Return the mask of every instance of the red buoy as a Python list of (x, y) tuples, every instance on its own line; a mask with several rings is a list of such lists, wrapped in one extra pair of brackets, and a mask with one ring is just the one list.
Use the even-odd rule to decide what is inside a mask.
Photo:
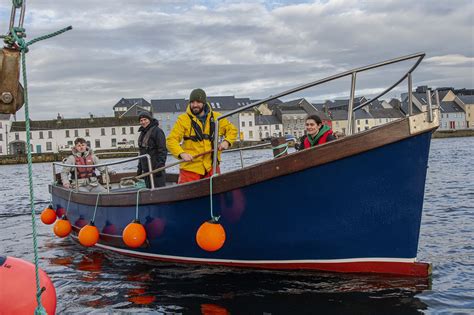
[[(0, 298), (0, 314), (33, 314), (37, 306), (36, 295), (35, 264), (17, 258), (0, 256), (0, 277), (1, 281)], [(40, 287), (44, 287), (45, 289), (41, 296), (41, 303), (48, 314), (55, 314), (56, 308), (56, 292), (53, 284), (50, 279), (44, 271), (39, 269)]]
[(62, 218), (66, 213), (66, 209), (62, 207), (58, 207), (56, 210), (57, 219), (58, 218)]

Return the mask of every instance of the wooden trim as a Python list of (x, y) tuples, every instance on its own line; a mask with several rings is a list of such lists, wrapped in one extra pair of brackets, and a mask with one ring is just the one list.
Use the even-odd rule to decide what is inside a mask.
[[(222, 193), (268, 180), (324, 164), (361, 153), (414, 136), (416, 134), (410, 134), (408, 118), (405, 118), (331, 142), (285, 156), (220, 175), (213, 179), (213, 193)], [(140, 204), (154, 204), (167, 203), (197, 198), (209, 195), (209, 179), (204, 179), (199, 181), (166, 187), (149, 191), (140, 191)], [(101, 195), (99, 206), (136, 206), (136, 192), (128, 192), (126, 193), (113, 193)], [(72, 193), (71, 202), (89, 205), (95, 205), (96, 199), (96, 194), (84, 193)], [(69, 196), (69, 191), (61, 187), (49, 187), (56, 196), (67, 200)], [(418, 133), (431, 132), (438, 127), (422, 130)]]

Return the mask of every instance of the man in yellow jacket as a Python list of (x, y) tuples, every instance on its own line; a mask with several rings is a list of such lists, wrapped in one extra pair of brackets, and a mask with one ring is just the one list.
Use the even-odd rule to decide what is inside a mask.
[[(179, 116), (168, 137), (166, 142), (168, 150), (172, 154), (177, 158), (186, 161), (180, 165), (180, 172), (178, 183), (184, 183), (193, 181), (212, 176), (212, 153), (193, 158), (197, 155), (213, 149), (214, 131), (216, 120), (221, 114), (213, 111), (208, 103), (205, 91), (201, 89), (196, 89), (191, 92), (188, 106), (185, 113)], [(219, 120), (219, 138), (225, 138), (218, 146), (219, 151), (224, 150), (229, 148), (235, 140), (237, 136), (237, 128), (225, 118)], [(216, 167), (217, 173), (220, 173), (219, 165)], [(218, 162), (220, 159), (220, 151), (218, 154)]]

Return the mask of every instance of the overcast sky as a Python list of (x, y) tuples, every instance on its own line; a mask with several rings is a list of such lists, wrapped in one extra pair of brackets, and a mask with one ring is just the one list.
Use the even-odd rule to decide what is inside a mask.
[[(263, 98), (296, 86), (353, 68), (417, 52), (426, 52), (426, 57), (414, 75), (414, 85), (446, 86), (474, 88), (474, 0), (435, 1), (431, 0), (392, 0), (264, 1), (236, 1), (106, 0), (102, 1), (80, 0), (28, 0), (25, 23), (29, 40), (71, 25), (74, 29), (59, 36), (34, 44), (27, 55), (27, 61), (31, 119), (53, 119), (59, 111), (65, 118), (86, 117), (89, 112), (99, 116), (113, 116), (112, 106), (122, 98), (186, 98), (194, 87), (202, 87), (210, 95), (234, 95), (238, 97)], [(358, 95), (368, 96), (387, 87), (412, 64), (405, 63), (399, 66), (391, 67), (384, 72), (361, 74), (357, 81)], [(325, 85), (294, 97), (305, 96), (313, 100), (347, 97), (349, 93), (350, 78), (339, 82)], [(4, 0), (0, 6), (2, 33), (6, 33), (12, 2)], [(405, 84), (396, 90), (394, 96), (398, 96), (407, 89)], [(23, 119), (23, 108), (17, 117)]]

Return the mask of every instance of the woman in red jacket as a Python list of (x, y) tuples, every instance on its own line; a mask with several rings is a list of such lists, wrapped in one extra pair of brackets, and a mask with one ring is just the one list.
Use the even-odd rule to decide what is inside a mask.
[(320, 117), (316, 115), (311, 115), (306, 118), (305, 127), (306, 131), (306, 135), (302, 136), (300, 139), (300, 143), (298, 146), (298, 150), (301, 150), (305, 149), (337, 139), (333, 134), (333, 133), (330, 127), (326, 125), (323, 125), (322, 121)]

